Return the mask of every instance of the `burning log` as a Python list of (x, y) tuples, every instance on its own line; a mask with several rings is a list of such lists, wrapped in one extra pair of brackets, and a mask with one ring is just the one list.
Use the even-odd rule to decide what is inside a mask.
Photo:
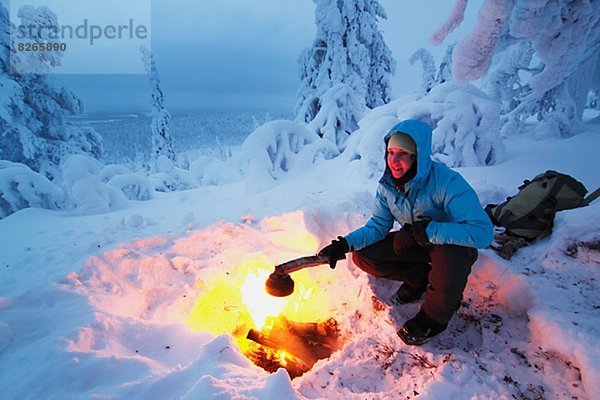
[[(258, 331), (254, 329), (250, 329), (247, 335), (248, 339), (268, 348), (285, 352), (286, 354), (279, 366), (284, 367), (292, 377), (300, 376), (311, 368), (318, 360), (328, 358), (332, 353), (340, 348), (338, 322), (331, 318), (325, 322), (301, 323), (290, 321), (283, 317), (271, 320), (271, 327)], [(272, 357), (267, 360), (252, 360), (258, 365), (267, 370), (262, 364), (273, 363)]]
[(280, 367), (286, 369), (291, 378), (294, 378), (300, 376), (311, 369), (300, 360), (293, 356), (285, 353), (279, 350), (275, 350), (271, 348), (253, 342), (254, 346), (243, 354), (256, 365), (262, 368), (269, 373), (275, 373)]

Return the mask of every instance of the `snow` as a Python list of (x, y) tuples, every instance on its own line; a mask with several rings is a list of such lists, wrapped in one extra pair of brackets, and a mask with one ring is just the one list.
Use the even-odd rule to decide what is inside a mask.
[[(338, 3), (315, 1), (318, 32), (314, 44), (301, 55), (300, 114), (311, 115), (296, 121), (266, 119), (262, 126), (253, 115), (254, 130), (239, 147), (244, 115), (238, 112), (215, 125), (193, 114), (168, 118), (156, 68), (146, 54), (155, 96), (154, 118), (120, 118), (104, 124), (102, 136), (93, 129), (68, 122), (67, 115), (81, 111), (82, 100), (51, 78), (8, 76), (7, 54), (0, 58), (0, 136), (5, 138), (0, 161), (0, 378), (1, 398), (94, 399), (154, 398), (291, 399), (439, 398), (502, 399), (595, 399), (600, 389), (600, 269), (599, 200), (590, 206), (557, 214), (553, 235), (520, 250), (508, 262), (489, 249), (482, 250), (470, 276), (461, 307), (445, 332), (422, 347), (405, 346), (395, 331), (418, 311), (419, 303), (396, 307), (388, 300), (400, 283), (376, 280), (357, 269), (349, 256), (333, 270), (323, 265), (294, 273), (295, 294), (282, 300), (265, 294), (263, 284), (275, 264), (315, 253), (332, 239), (360, 227), (370, 215), (375, 187), (384, 167), (383, 135), (402, 118), (420, 118), (433, 125), (433, 158), (457, 169), (476, 188), (482, 204), (497, 203), (514, 194), (521, 182), (549, 169), (571, 174), (592, 190), (600, 186), (598, 157), (600, 120), (595, 109), (582, 110), (589, 90), (596, 84), (598, 2), (484, 1), (474, 32), (456, 46), (450, 45), (435, 77), (435, 63), (425, 50), (413, 54), (425, 67), (422, 93), (390, 100), (389, 75), (394, 63), (375, 22), (386, 15), (376, 0)], [(269, 317), (280, 313), (294, 322), (324, 321), (332, 317), (339, 323), (342, 347), (293, 380), (284, 368), (269, 374), (244, 356), (250, 342), (244, 337), (250, 328), (260, 329)], [(439, 44), (463, 22), (467, 0), (456, 0), (452, 13), (430, 41)], [(168, 132), (151, 143), (144, 133), (152, 125), (155, 136), (166, 132), (166, 120), (195, 143), (179, 141), (176, 158)], [(55, 20), (48, 9), (29, 7), (20, 16), (28, 21), (43, 16)], [(118, 138), (108, 157), (99, 162), (104, 138)], [(33, 54), (38, 70), (61, 60)], [(145, 164), (142, 154), (152, 147), (157, 158)], [(195, 145), (215, 139), (212, 154)], [(329, 70), (319, 68), (325, 43)], [(448, 67), (452, 56), (454, 78), (467, 83), (451, 82)], [(340, 32), (348, 29), (348, 46), (343, 47)], [(0, 42), (9, 43), (8, 30), (2, 31)], [(0, 19), (8, 21), (7, 12), (0, 5)], [(349, 59), (357, 70), (348, 75)], [(124, 153), (131, 162), (122, 166)]]
[(484, 2), (482, 7), (478, 13), (478, 24), (471, 34), (457, 45), (453, 55), (452, 76), (459, 82), (466, 82), (474, 80), (481, 77), (488, 69), (505, 25), (508, 21), (513, 5), (512, 1), (506, 0), (489, 1), (489, 0)]
[[(394, 124), (406, 119), (420, 119), (429, 124), (433, 130), (432, 149), (433, 159), (452, 167), (484, 165), (496, 163), (503, 159), (504, 149), (499, 133), (501, 127), (498, 105), (477, 88), (469, 84), (459, 84), (451, 82), (446, 82), (433, 87), (426, 96), (416, 99), (412, 96), (401, 97), (376, 110), (364, 119), (370, 122), (360, 122), (361, 128), (350, 137), (347, 151), (361, 158), (362, 163), (380, 163), (382, 151), (382, 137)], [(388, 122), (393, 121), (387, 130), (381, 130), (379, 126), (375, 127), (379, 121)], [(368, 141), (376, 146), (367, 149), (367, 153), (363, 155), (361, 147)], [(378, 169), (383, 172), (383, 164)]]
[[(599, 52), (597, 44), (599, 39), (600, 3), (592, 1), (574, 1), (486, 0), (478, 11), (478, 22), (469, 35), (457, 44), (452, 56), (452, 78), (458, 82), (471, 82), (483, 77), (485, 89), (493, 96), (500, 96), (504, 121), (503, 134), (506, 130), (519, 131), (529, 116), (537, 116), (538, 120), (544, 120), (537, 132), (538, 137), (567, 137), (575, 134), (577, 123), (581, 121), (587, 94), (596, 84)], [(433, 37), (433, 43), (439, 43), (460, 19), (462, 2), (458, 1), (448, 23)]]
[[(74, 156), (63, 165), (64, 186), (82, 194), (76, 210), (21, 209), (0, 221), (0, 382), (5, 398), (87, 399), (92, 398), (353, 399), (376, 398), (434, 399), (447, 398), (507, 399), (514, 398), (597, 398), (600, 379), (600, 321), (598, 231), (600, 201), (584, 208), (559, 212), (552, 236), (520, 250), (508, 262), (489, 249), (482, 250), (469, 279), (462, 306), (445, 333), (422, 347), (408, 347), (394, 334), (400, 325), (418, 311), (418, 303), (395, 308), (387, 299), (400, 284), (372, 279), (357, 269), (349, 258), (333, 271), (324, 265), (293, 273), (299, 306), (285, 309), (287, 318), (338, 319), (344, 341), (342, 348), (293, 381), (283, 369), (269, 375), (243, 356), (233, 331), (241, 320), (241, 287), (249, 270), (263, 280), (275, 264), (314, 253), (332, 239), (361, 225), (369, 216), (378, 175), (376, 158), (380, 150), (375, 133), (352, 136), (348, 152), (331, 160), (324, 156), (323, 143), (293, 122), (272, 121), (242, 149), (241, 165), (252, 164), (248, 154), (266, 143), (273, 150), (262, 155), (269, 175), (235, 174), (210, 157), (193, 163), (189, 179), (204, 179), (214, 184), (173, 192), (157, 192), (152, 186), (157, 180), (141, 177), (115, 165), (102, 167), (81, 156)], [(598, 177), (599, 120), (584, 123), (581, 133), (567, 139), (536, 140), (526, 136), (507, 136), (503, 161), (495, 165), (457, 168), (479, 193), (482, 203), (496, 202), (513, 193), (521, 182), (549, 168), (574, 175), (591, 191), (600, 185)], [(398, 104), (389, 104), (368, 114), (360, 123), (362, 130), (390, 128)], [(127, 187), (138, 189), (131, 197), (116, 208), (110, 206), (110, 189)], [(223, 301), (207, 316), (197, 302), (210, 294)], [(269, 297), (257, 290), (255, 294), (265, 307)], [(172, 165), (165, 165), (162, 174), (173, 174)], [(278, 154), (277, 144), (290, 147)], [(305, 141), (306, 146), (295, 148), (296, 141)]]
[(342, 152), (347, 138), (355, 129), (366, 108), (373, 108), (389, 102), (391, 98), (391, 84), (390, 77), (394, 74), (395, 63), (380, 31), (377, 26), (378, 20), (387, 18), (384, 10), (377, 0), (367, 0), (344, 2), (333, 2), (326, 0), (315, 0), (315, 23), (317, 27), (317, 33), (312, 45), (302, 51), (299, 58), (301, 83), (297, 95), (298, 99), (295, 112), (297, 121), (310, 123), (312, 128), (322, 137), (328, 137)]
[(427, 94), (436, 83), (435, 77), (436, 71), (435, 63), (433, 57), (427, 50), (423, 48), (419, 48), (411, 57), (409, 61), (412, 66), (417, 60), (420, 60), (423, 68), (422, 81), (421, 94)]
[(45, 177), (33, 171), (25, 165), (4, 160), (0, 160), (0, 217), (4, 217), (13, 212), (25, 207), (39, 207), (51, 209), (58, 209), (64, 200), (64, 192)]
[(434, 44), (438, 45), (442, 43), (447, 36), (459, 26), (463, 22), (464, 18), (464, 14), (466, 10), (467, 4), (467, 0), (456, 0), (454, 7), (449, 16), (447, 21), (431, 36), (429, 40)]

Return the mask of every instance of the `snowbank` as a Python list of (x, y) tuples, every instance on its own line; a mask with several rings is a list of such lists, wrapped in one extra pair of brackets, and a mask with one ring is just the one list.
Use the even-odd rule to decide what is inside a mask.
[[(0, 240), (3, 258), (0, 267), (0, 385), (8, 398), (192, 398), (199, 397), (246, 398), (441, 398), (594, 398), (599, 380), (597, 362), (600, 321), (598, 315), (598, 205), (559, 213), (552, 236), (518, 251), (508, 263), (489, 250), (482, 250), (471, 274), (461, 307), (445, 333), (421, 347), (405, 347), (394, 331), (418, 311), (419, 303), (394, 308), (387, 300), (400, 284), (370, 279), (347, 260), (331, 271), (326, 265), (294, 273), (298, 296), (311, 295), (301, 306), (286, 310), (287, 317), (334, 318), (339, 321), (344, 346), (293, 381), (283, 369), (271, 375), (244, 358), (240, 336), (252, 323), (241, 289), (250, 269), (261, 283), (277, 263), (315, 252), (333, 238), (360, 226), (369, 216), (377, 174), (376, 168), (360, 169), (359, 164), (376, 166), (379, 141), (374, 131), (354, 143), (364, 154), (371, 151), (373, 164), (364, 157), (319, 158), (311, 168), (282, 175), (261, 191), (244, 189), (245, 181), (167, 193), (101, 214), (81, 214), (28, 208), (0, 220)], [(567, 140), (538, 142), (513, 141), (503, 165), (460, 169), (486, 202), (511, 194), (522, 180), (551, 167), (573, 174), (591, 189), (600, 185), (592, 163), (596, 159), (595, 130)], [(104, 170), (85, 164), (72, 170), (75, 182), (93, 177), (107, 187), (110, 180), (127, 175), (127, 170)], [(374, 120), (383, 129), (394, 117), (384, 112)], [(255, 299), (266, 304), (261, 287), (257, 287)]]
[(0, 219), (23, 208), (32, 207), (51, 209), (59, 209), (63, 204), (65, 200), (65, 195), (63, 190), (41, 175), (36, 173), (24, 164), (14, 163), (0, 159)]

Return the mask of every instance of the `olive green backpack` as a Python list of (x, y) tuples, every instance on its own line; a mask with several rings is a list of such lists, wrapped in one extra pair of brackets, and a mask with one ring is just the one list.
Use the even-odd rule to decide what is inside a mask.
[(523, 239), (528, 242), (548, 236), (552, 230), (555, 213), (559, 211), (581, 207), (587, 205), (600, 195), (600, 188), (586, 198), (587, 190), (583, 184), (572, 177), (552, 170), (549, 170), (536, 176), (531, 180), (524, 181), (517, 194), (500, 204), (488, 204), (485, 209), (495, 226), (505, 227), (505, 234)]

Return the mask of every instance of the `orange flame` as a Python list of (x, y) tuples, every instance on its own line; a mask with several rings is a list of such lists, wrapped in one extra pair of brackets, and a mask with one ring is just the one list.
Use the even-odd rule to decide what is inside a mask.
[(279, 360), (281, 365), (285, 368), (287, 365), (287, 354), (285, 351), (281, 351), (279, 355)]
[[(216, 335), (227, 333), (232, 335), (243, 353), (254, 347), (254, 343), (246, 339), (246, 335), (251, 328), (258, 330), (265, 329), (266, 318), (284, 315), (289, 319), (299, 322), (313, 322), (319, 320), (327, 320), (331, 315), (331, 308), (325, 287), (317, 288), (318, 281), (310, 275), (329, 274), (329, 268), (319, 270), (315, 267), (293, 273), (292, 277), (295, 282), (295, 289), (293, 294), (287, 297), (279, 298), (268, 295), (265, 291), (265, 281), (273, 270), (273, 263), (263, 257), (256, 257), (236, 267), (230, 275), (218, 273), (205, 277), (201, 286), (207, 288), (198, 298), (189, 316), (185, 322), (192, 330), (205, 331)], [(279, 357), (283, 360), (286, 356), (282, 353)]]
[(242, 300), (253, 321), (255, 329), (261, 330), (269, 316), (277, 316), (285, 309), (289, 299), (271, 296), (264, 291), (265, 282), (271, 271), (264, 269), (255, 269), (257, 270), (248, 272), (241, 287), (241, 292)]

